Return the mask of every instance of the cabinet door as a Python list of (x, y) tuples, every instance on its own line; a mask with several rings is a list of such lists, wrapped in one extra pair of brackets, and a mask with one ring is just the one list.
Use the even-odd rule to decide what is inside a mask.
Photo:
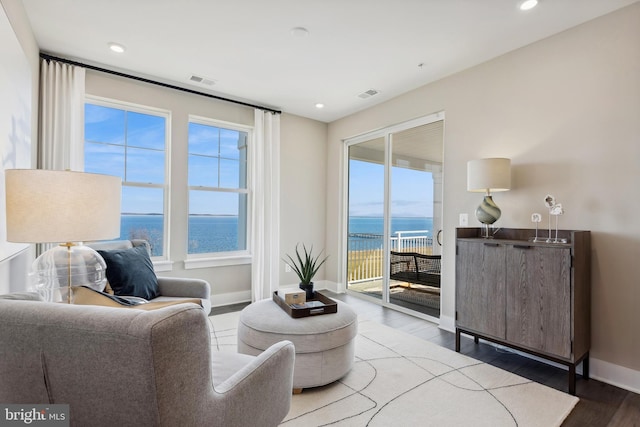
[(456, 307), (457, 323), (459, 327), (500, 339), (505, 339), (505, 246), (484, 240), (476, 241), (457, 241), (456, 278)]
[(570, 248), (533, 246), (524, 244), (508, 247), (507, 255), (507, 341), (541, 352), (566, 358), (571, 356), (571, 253)]

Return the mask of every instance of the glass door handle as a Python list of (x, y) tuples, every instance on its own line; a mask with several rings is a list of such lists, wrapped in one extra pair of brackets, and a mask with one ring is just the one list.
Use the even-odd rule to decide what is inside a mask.
[(439, 246), (442, 246), (441, 237), (443, 231), (444, 230), (440, 229), (437, 234), (436, 239)]

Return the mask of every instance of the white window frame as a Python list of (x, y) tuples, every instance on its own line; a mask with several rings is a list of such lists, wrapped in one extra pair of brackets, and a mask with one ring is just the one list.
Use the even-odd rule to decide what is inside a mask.
[[(188, 125), (192, 123), (243, 132), (247, 132), (246, 169), (246, 189), (234, 189), (218, 188), (199, 186), (187, 186), (187, 197), (189, 198), (192, 190), (219, 192), (230, 192), (236, 194), (246, 194), (247, 198), (246, 209), (244, 213), (246, 217), (245, 250), (235, 251), (216, 252), (193, 254), (188, 254), (188, 241), (187, 244), (187, 253), (183, 268), (188, 269), (251, 264), (251, 250), (250, 246), (252, 229), (251, 204), (252, 188), (250, 187), (252, 164), (253, 160), (250, 155), (249, 144), (253, 143), (253, 139), (254, 127), (195, 115), (189, 115), (188, 120)], [(187, 175), (189, 168), (187, 160)], [(188, 225), (187, 227), (187, 239), (188, 237)], [(187, 215), (191, 213), (188, 210)], [(239, 212), (239, 216), (243, 213)]]
[(85, 104), (92, 104), (104, 107), (118, 109), (138, 113), (157, 116), (162, 116), (165, 120), (165, 144), (164, 153), (165, 157), (164, 174), (164, 183), (160, 184), (140, 183), (141, 182), (131, 183), (123, 181), (123, 187), (156, 188), (161, 188), (163, 192), (163, 254), (159, 256), (155, 256), (151, 257), (155, 271), (172, 271), (172, 264), (170, 254), (170, 208), (171, 190), (170, 186), (171, 178), (170, 156), (171, 150), (171, 111), (164, 109), (126, 102), (109, 98), (100, 97), (92, 95), (85, 95)]
[[(441, 120), (445, 120), (445, 111), (435, 113), (414, 119), (344, 139), (341, 158), (340, 215), (339, 223), (340, 235), (338, 252), (340, 256), (338, 260), (338, 274), (339, 292), (352, 292), (347, 287), (348, 231), (349, 207), (349, 151), (350, 147), (359, 143), (378, 138), (384, 138), (385, 149), (384, 156), (384, 223), (383, 252), (384, 256), (383, 263), (383, 290), (380, 305), (388, 306), (400, 311), (404, 311), (402, 307), (389, 303), (389, 285), (388, 281), (390, 260), (390, 252), (389, 248), (391, 208), (390, 203), (390, 186), (391, 178), (390, 174), (392, 145), (391, 144), (392, 134)], [(424, 316), (409, 309), (408, 313), (420, 317)], [(429, 320), (436, 319), (430, 316), (425, 316)]]

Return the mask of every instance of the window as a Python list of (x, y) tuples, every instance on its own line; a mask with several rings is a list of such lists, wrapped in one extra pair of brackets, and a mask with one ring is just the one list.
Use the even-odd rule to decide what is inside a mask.
[(188, 225), (188, 255), (207, 254), (216, 254), (247, 253), (248, 188), (247, 183), (247, 144), (249, 139), (250, 129), (235, 125), (217, 122), (209, 119), (191, 117), (189, 122), (188, 149), (189, 218)]
[(169, 114), (148, 108), (132, 106), (99, 100), (91, 100), (85, 103), (85, 171), (110, 175), (120, 176), (123, 182), (120, 239), (144, 239), (150, 242), (153, 256), (164, 256), (167, 240), (167, 225), (165, 184), (168, 180), (167, 173), (167, 146)]

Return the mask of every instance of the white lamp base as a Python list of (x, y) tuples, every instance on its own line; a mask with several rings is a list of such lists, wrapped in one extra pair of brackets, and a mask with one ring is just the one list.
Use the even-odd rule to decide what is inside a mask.
[(89, 247), (72, 243), (65, 243), (48, 250), (37, 258), (32, 265), (36, 291), (42, 296), (45, 301), (72, 303), (72, 294), (69, 289), (74, 286), (86, 286), (99, 291), (103, 291), (106, 285), (106, 264), (104, 260), (96, 251)]

